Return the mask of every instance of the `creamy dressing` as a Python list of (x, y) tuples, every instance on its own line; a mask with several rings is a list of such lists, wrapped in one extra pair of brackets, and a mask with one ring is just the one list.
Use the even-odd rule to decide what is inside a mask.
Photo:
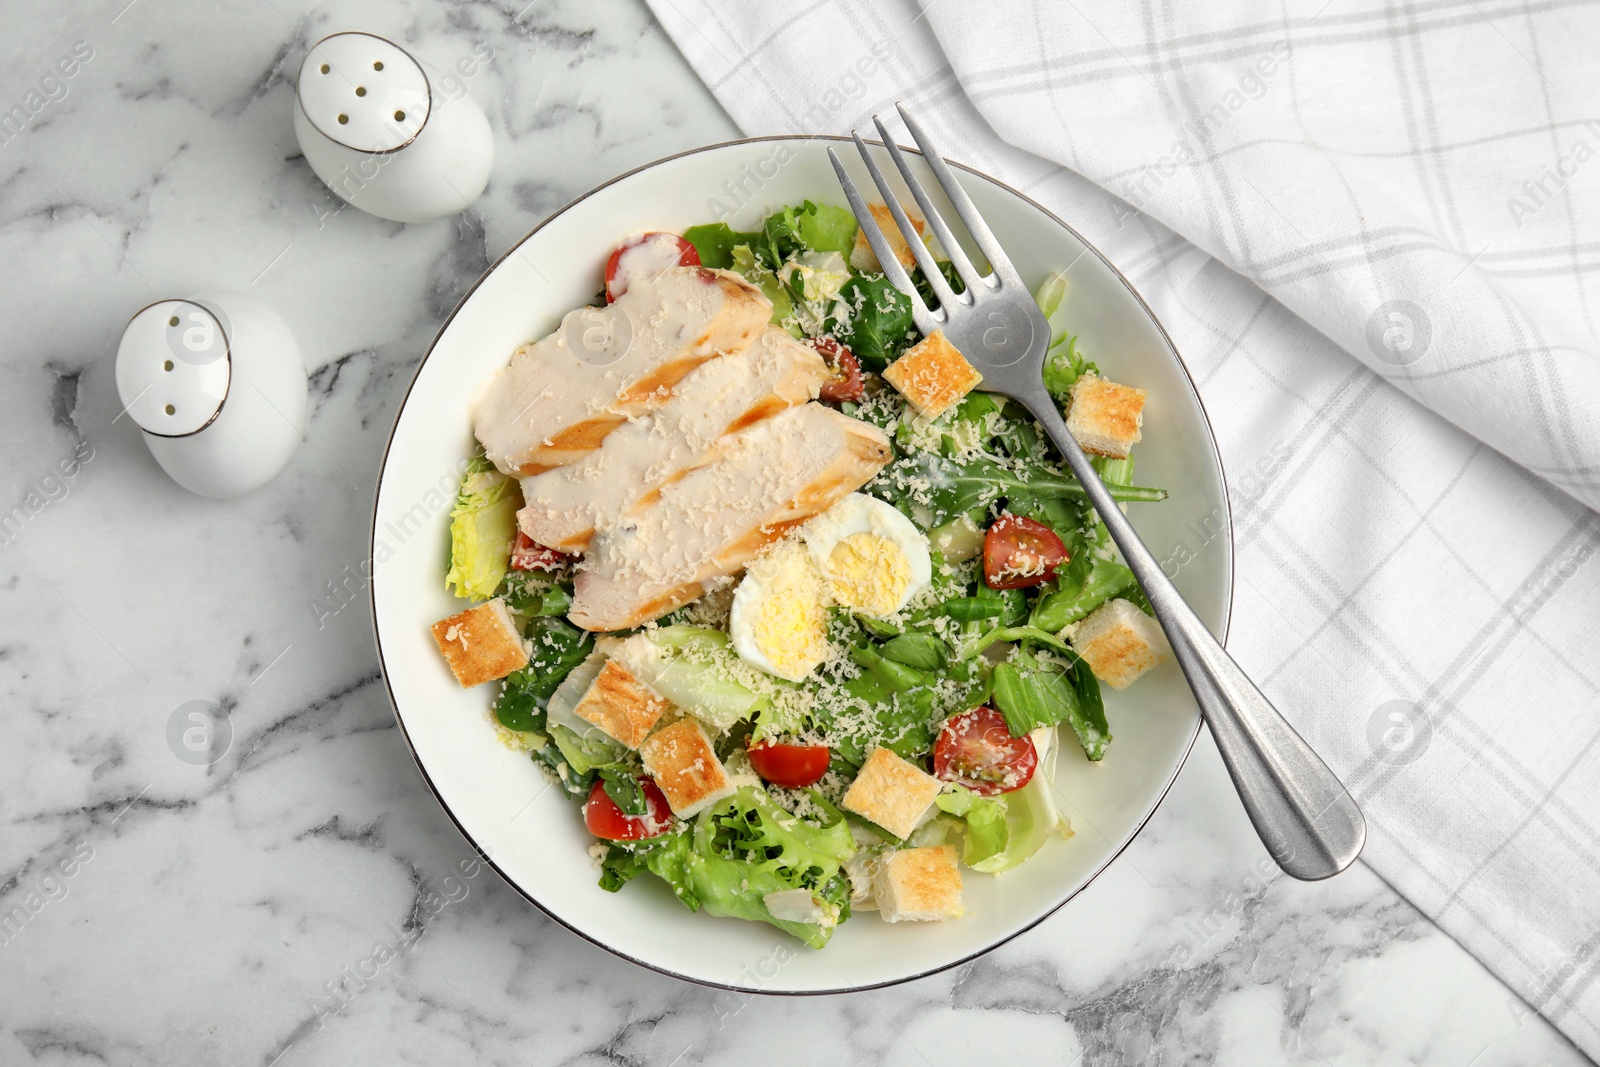
[(637, 284), (655, 279), (679, 264), (682, 248), (676, 235), (658, 232), (626, 247), (619, 254), (616, 275), (607, 283), (610, 296), (617, 298), (627, 293)]

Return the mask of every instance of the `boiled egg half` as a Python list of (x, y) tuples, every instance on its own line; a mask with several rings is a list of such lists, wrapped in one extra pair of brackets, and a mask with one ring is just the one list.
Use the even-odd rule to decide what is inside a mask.
[(862, 493), (853, 493), (807, 523), (801, 534), (834, 602), (868, 615), (885, 616), (902, 610), (914, 595), (930, 584), (932, 573), (928, 539), (906, 516), (889, 504)]
[(749, 564), (734, 594), (729, 619), (729, 633), (735, 650), (742, 659), (763, 671), (791, 681), (802, 681), (828, 657), (828, 587), (805, 545), (789, 540), (777, 544)]

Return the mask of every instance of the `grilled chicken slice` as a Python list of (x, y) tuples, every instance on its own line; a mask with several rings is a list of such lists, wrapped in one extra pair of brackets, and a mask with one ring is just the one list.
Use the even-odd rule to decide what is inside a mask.
[(719, 439), (785, 409), (814, 400), (829, 373), (820, 355), (779, 328), (769, 326), (746, 352), (721, 356), (702, 364), (682, 380), (662, 408), (614, 429), (597, 449), (573, 463), (521, 480), (525, 507), (518, 512), (519, 527), (533, 542), (570, 554), (582, 554), (595, 531), (613, 525), (637, 504), (651, 501), (659, 489), (702, 461)]
[(755, 287), (733, 272), (691, 266), (671, 268), (658, 275), (633, 282), (625, 294), (604, 308), (581, 308), (569, 313), (559, 330), (539, 342), (518, 347), (509, 364), (485, 384), (473, 411), (474, 432), (497, 468), (514, 477), (530, 477), (583, 458), (622, 422), (661, 406), (684, 376), (715, 356), (744, 351), (765, 327), (771, 315), (771, 302)]
[(735, 572), (767, 545), (869, 481), (891, 458), (890, 442), (879, 429), (815, 403), (784, 410), (723, 441), (714, 459), (661, 489), (659, 498), (618, 524), (598, 531), (577, 574), (571, 621), (587, 630), (610, 631), (640, 626), (703, 594), (707, 580)]

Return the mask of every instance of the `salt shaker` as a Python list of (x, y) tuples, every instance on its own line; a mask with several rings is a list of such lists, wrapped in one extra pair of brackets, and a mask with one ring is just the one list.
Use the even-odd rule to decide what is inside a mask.
[(284, 318), (258, 298), (241, 293), (221, 292), (187, 299), (163, 299), (136, 312), (125, 329), (116, 355), (115, 376), (120, 399), (159, 465), (181, 486), (200, 495), (222, 498), (241, 496), (266, 484), (284, 468), (302, 439), (307, 412), (308, 386), (300, 349)]
[(365, 32), (340, 32), (324, 38), (311, 47), (298, 74), (294, 127), (303, 155), (313, 170), (335, 193), (360, 210), (398, 222), (421, 222), (460, 213), (478, 197), (487, 183), (494, 156), (493, 137), (486, 116), (469, 95), (447, 96), (439, 88), (447, 83), (442, 72), (427, 66), (394, 42)]

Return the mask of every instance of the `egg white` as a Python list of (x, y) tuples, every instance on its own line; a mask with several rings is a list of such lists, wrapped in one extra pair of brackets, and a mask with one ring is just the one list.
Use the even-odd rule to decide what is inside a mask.
[[(826, 585), (805, 548), (792, 542), (781, 543), (751, 563), (733, 595), (727, 628), (736, 654), (746, 662), (767, 673), (791, 681), (801, 681), (811, 673), (827, 655), (826, 631), (828, 602)], [(773, 610), (796, 612), (814, 624), (803, 632), (789, 635), (800, 643), (791, 650), (800, 658), (786, 666), (778, 664), (763, 648), (757, 632), (764, 613)]]

